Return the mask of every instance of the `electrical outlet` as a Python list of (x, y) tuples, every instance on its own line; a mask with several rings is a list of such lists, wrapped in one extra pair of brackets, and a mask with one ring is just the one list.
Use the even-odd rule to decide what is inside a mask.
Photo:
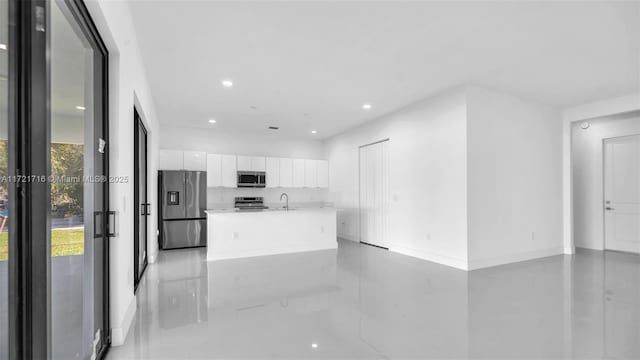
[(239, 237), (239, 233), (237, 232), (233, 232), (233, 239), (238, 239)]
[(535, 232), (531, 232), (531, 240), (534, 241), (535, 241)]
[(320, 233), (324, 233), (325, 231), (324, 226), (321, 226), (320, 229)]
[(431, 240), (431, 235), (432, 234), (428, 233), (426, 235), (426, 240)]

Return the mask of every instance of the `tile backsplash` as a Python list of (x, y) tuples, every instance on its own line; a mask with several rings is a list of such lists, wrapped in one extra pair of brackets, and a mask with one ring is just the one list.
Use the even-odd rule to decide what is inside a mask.
[(234, 205), (234, 197), (263, 197), (265, 204), (270, 207), (280, 207), (284, 205), (284, 198), (281, 203), (280, 199), (281, 193), (287, 193), (289, 198), (289, 206), (294, 207), (311, 207), (327, 205), (332, 205), (327, 203), (329, 196), (329, 189), (291, 188), (262, 188), (258, 189), (250, 188), (207, 188), (207, 208), (212, 209), (232, 208)]

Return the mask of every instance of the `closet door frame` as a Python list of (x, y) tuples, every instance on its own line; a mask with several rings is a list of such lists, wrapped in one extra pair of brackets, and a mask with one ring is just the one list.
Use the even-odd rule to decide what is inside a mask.
[[(384, 225), (379, 229), (380, 233), (375, 235), (382, 239), (381, 243), (377, 244), (363, 240), (363, 203), (362, 193), (363, 181), (363, 177), (362, 168), (363, 163), (362, 154), (363, 149), (372, 146), (381, 146), (386, 145), (388, 146), (390, 139), (386, 138), (378, 141), (359, 146), (358, 151), (358, 228), (359, 230), (358, 239), (360, 243), (388, 250), (388, 246), (386, 236), (386, 230)], [(375, 179), (381, 182), (383, 187), (382, 192), (383, 198), (388, 196), (389, 177), (388, 168), (384, 168), (384, 165), (388, 165), (388, 159), (383, 158), (389, 154), (383, 152), (381, 162), (382, 171), (380, 174), (380, 179)], [(382, 211), (381, 223), (386, 224), (388, 215), (385, 203), (379, 211)]]

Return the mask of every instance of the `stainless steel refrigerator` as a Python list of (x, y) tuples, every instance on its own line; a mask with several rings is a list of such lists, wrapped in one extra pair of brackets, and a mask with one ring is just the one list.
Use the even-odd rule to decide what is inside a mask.
[(206, 171), (159, 171), (159, 202), (160, 206), (159, 221), (161, 231), (159, 240), (161, 249), (171, 249), (206, 246), (206, 212)]

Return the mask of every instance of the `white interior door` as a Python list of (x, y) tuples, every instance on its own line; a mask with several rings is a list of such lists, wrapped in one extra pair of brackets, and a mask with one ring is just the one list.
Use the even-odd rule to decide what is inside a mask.
[(605, 140), (605, 249), (640, 253), (640, 135)]
[(360, 241), (374, 245), (387, 248), (389, 247), (387, 234), (388, 224), (389, 182), (388, 141), (384, 141), (370, 145), (364, 146), (359, 149), (360, 153), (359, 185), (360, 191)]

